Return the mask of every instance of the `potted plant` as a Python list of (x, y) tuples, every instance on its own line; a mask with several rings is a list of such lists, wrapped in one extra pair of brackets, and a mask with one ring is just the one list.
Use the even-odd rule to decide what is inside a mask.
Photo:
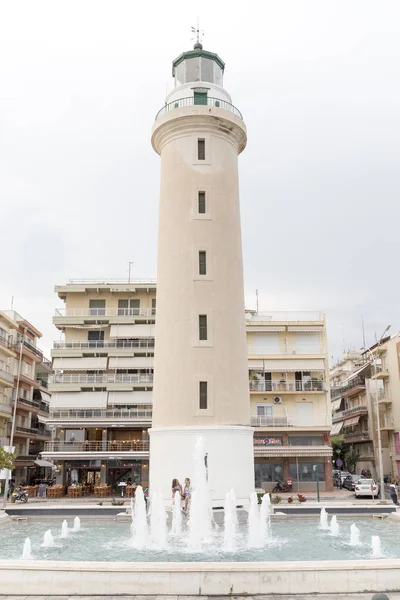
[(306, 497), (302, 494), (297, 494), (298, 501), (301, 503), (306, 502)]
[(292, 503), (293, 501), (293, 497), (291, 496), (290, 495), (287, 499), (288, 504), (289, 503)]

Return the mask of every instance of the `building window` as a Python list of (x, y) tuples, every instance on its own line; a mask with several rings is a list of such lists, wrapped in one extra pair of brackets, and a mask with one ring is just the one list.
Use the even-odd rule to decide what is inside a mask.
[(207, 315), (199, 315), (199, 340), (203, 341), (208, 339), (207, 334)]
[(206, 275), (206, 251), (199, 251), (199, 274), (202, 275)]
[(208, 407), (208, 393), (207, 395), (208, 390), (208, 386), (207, 382), (203, 381), (199, 381), (199, 409), (202, 410), (206, 410)]
[(205, 139), (198, 139), (198, 160), (205, 160)]
[(97, 299), (95, 300), (89, 300), (89, 315), (92, 316), (103, 316), (105, 315), (105, 311), (106, 301), (104, 300)]
[(140, 315), (140, 299), (119, 299), (118, 302), (118, 315), (125, 316)]
[(313, 462), (301, 462), (290, 464), (289, 467), (290, 476), (294, 482), (309, 482), (316, 481), (316, 471), (313, 470), (314, 465), (318, 464), (318, 479), (323, 482), (325, 479), (325, 464), (318, 461), (321, 459), (317, 459)]
[(199, 191), (198, 194), (198, 213), (201, 214), (205, 214), (206, 212), (206, 195), (204, 191)]
[(255, 488), (262, 488), (262, 484), (264, 483), (282, 481), (283, 479), (283, 463), (277, 463), (257, 464), (254, 465), (255, 469)]
[(259, 404), (261, 405), (257, 405), (257, 416), (270, 416), (272, 417), (273, 408), (272, 404)]
[(151, 314), (154, 316), (156, 313), (156, 299), (154, 299), (156, 298), (152, 299), (152, 307)]
[(207, 92), (194, 92), (194, 104), (197, 105), (207, 105)]
[(289, 445), (294, 446), (323, 446), (324, 444), (322, 436), (289, 436)]
[(104, 331), (100, 330), (96, 331), (88, 331), (88, 347), (104, 347)]

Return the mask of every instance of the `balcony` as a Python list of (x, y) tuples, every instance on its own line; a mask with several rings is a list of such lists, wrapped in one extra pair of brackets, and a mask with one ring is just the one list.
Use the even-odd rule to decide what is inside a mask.
[[(31, 353), (33, 354), (42, 361), (43, 359), (43, 354), (41, 350), (36, 347), (30, 339), (26, 337), (22, 339), (23, 343), (23, 349), (25, 348), (27, 350)], [(17, 340), (14, 344), (14, 348), (15, 350), (19, 350), (20, 349), (21, 341), (21, 336), (18, 336)]]
[[(29, 412), (34, 412), (36, 413), (39, 408), (39, 403), (35, 401), (28, 400), (22, 397), (19, 397), (17, 401), (17, 409), (19, 408), (27, 410)], [(14, 402), (13, 400), (12, 403)]]
[(251, 392), (282, 392), (286, 393), (307, 392), (321, 392), (326, 390), (326, 385), (324, 381), (316, 380), (306, 381), (308, 382), (297, 381), (287, 382), (289, 381), (280, 382), (276, 382), (261, 380), (260, 381), (250, 380), (249, 383), (249, 388)]
[[(175, 109), (196, 106), (206, 106), (231, 112), (242, 121), (243, 117), (241, 113), (235, 106), (224, 100), (218, 98), (208, 97), (208, 96), (201, 100), (201, 103), (195, 100), (194, 96), (177, 99), (176, 100), (163, 106), (158, 112), (155, 118), (155, 120)], [(217, 115), (218, 111), (214, 114)]]
[(352, 443), (367, 441), (371, 441), (371, 435), (367, 432), (369, 431), (352, 431), (354, 432), (345, 433), (343, 434), (344, 440), (345, 442)]
[(36, 433), (37, 437), (46, 438), (50, 438), (51, 436), (51, 432), (44, 428), (38, 428)]
[(354, 377), (350, 382), (345, 385), (331, 387), (331, 396), (332, 400), (337, 398), (350, 396), (356, 393), (361, 390), (365, 389), (365, 379), (361, 377)]
[(5, 387), (13, 387), (14, 385), (14, 376), (7, 370), (0, 368), (0, 385), (1, 385)]
[(53, 345), (54, 350), (77, 349), (147, 349), (154, 350), (155, 344), (155, 339), (137, 339), (135, 340), (122, 340), (104, 341), (100, 340), (80, 341), (61, 342), (55, 341)]
[(248, 345), (248, 356), (288, 355), (292, 356), (301, 355), (325, 355), (326, 351), (326, 347), (320, 344), (302, 345), (285, 345), (281, 346), (271, 345)]
[(127, 284), (134, 285), (136, 284), (141, 285), (152, 284), (156, 284), (156, 278), (139, 279), (117, 278), (85, 278), (83, 279), (69, 279), (69, 284), (72, 285), (106, 285), (106, 286), (114, 284)]
[(36, 382), (40, 385), (39, 386), (47, 389), (48, 387), (48, 379), (40, 378), (36, 378)]
[(332, 418), (333, 422), (336, 422), (345, 419), (350, 416), (355, 416), (359, 415), (359, 416), (368, 414), (368, 410), (367, 406), (361, 405), (360, 405), (335, 413)]
[(290, 426), (288, 418), (285, 416), (280, 417), (280, 416), (274, 417), (276, 416), (251, 416), (251, 427), (288, 427)]
[(12, 351), (6, 353), (9, 354), (13, 355), (13, 343), (12, 338), (8, 338), (0, 335), (0, 347), (7, 350), (7, 351)]
[(15, 428), (15, 436), (18, 437), (25, 437), (29, 438), (37, 435), (38, 431), (38, 429), (37, 428), (17, 426)]
[(0, 402), (0, 417), (6, 418), (10, 416), (11, 414), (11, 408), (10, 404), (6, 403)]
[(373, 391), (372, 394), (374, 400), (377, 399), (379, 404), (391, 404), (392, 402), (392, 395), (390, 390), (386, 390), (383, 389), (379, 390), (377, 396)]
[(391, 417), (384, 415), (380, 420), (380, 429), (384, 431), (389, 431), (394, 430), (394, 421), (393, 417)]
[(71, 309), (65, 308), (56, 309), (55, 314), (55, 318), (78, 317), (133, 317), (154, 317), (156, 313), (156, 308), (149, 308), (145, 309), (135, 308), (89, 308), (72, 308)]
[(149, 452), (149, 441), (144, 441), (123, 440), (119, 441), (96, 441), (74, 442), (70, 443), (53, 441), (44, 443), (44, 449), (41, 456), (49, 456), (54, 455), (54, 458), (87, 458), (91, 455), (97, 458), (117, 458), (124, 456), (130, 455), (137, 458), (148, 458)]
[(49, 384), (55, 384), (104, 385), (118, 383), (124, 383), (153, 386), (153, 374), (116, 374), (106, 373), (104, 374), (96, 374), (92, 375), (84, 374), (54, 374), (49, 377)]
[(389, 373), (387, 364), (383, 363), (381, 364), (374, 364), (373, 367), (371, 379), (384, 379), (389, 377)]
[(130, 421), (151, 424), (152, 414), (152, 407), (144, 407), (135, 409), (51, 409), (50, 414), (50, 420), (63, 423), (76, 422), (78, 421), (83, 423), (87, 426), (92, 424), (92, 421), (101, 422), (107, 425), (108, 422), (114, 422), (121, 419), (123, 422)]
[(39, 411), (47, 414), (48, 415), (50, 410), (49, 407), (49, 405), (44, 402), (40, 401), (39, 404)]

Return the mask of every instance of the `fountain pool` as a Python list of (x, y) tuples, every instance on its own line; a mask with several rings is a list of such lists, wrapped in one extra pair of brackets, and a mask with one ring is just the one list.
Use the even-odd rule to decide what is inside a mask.
[[(261, 548), (248, 548), (248, 527), (245, 514), (242, 510), (236, 530), (234, 550), (226, 542), (223, 527), (216, 525), (209, 540), (201, 549), (190, 544), (187, 517), (182, 518), (182, 534), (171, 533), (169, 527), (166, 536), (166, 547), (161, 549), (157, 543), (144, 549), (135, 546), (129, 522), (86, 520), (82, 518), (81, 528), (77, 531), (73, 530), (74, 523), (72, 519), (68, 520), (68, 536), (63, 538), (60, 534), (60, 520), (43, 519), (6, 525), (1, 531), (6, 533), (0, 545), (0, 560), (20, 559), (26, 538), (30, 539), (32, 560), (72, 561), (143, 562), (237, 562), (343, 560), (372, 559), (378, 556), (376, 536), (380, 538), (380, 557), (388, 559), (400, 558), (400, 548), (397, 542), (397, 535), (393, 535), (394, 522), (383, 520), (375, 520), (370, 517), (360, 518), (339, 517), (340, 531), (339, 536), (332, 536), (330, 530), (320, 530), (319, 517), (272, 519), (265, 546)], [(55, 546), (43, 548), (43, 535), (50, 526), (53, 533)], [(359, 530), (360, 545), (351, 544), (351, 526), (354, 522)]]

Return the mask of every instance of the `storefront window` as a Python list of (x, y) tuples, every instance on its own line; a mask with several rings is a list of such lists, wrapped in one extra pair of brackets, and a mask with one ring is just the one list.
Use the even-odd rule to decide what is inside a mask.
[(289, 436), (289, 445), (294, 446), (300, 445), (301, 446), (323, 446), (323, 440), (322, 436)]
[(268, 482), (273, 482), (283, 480), (283, 463), (266, 463), (264, 464), (255, 464), (255, 487), (261, 488), (263, 483)]
[(319, 481), (325, 481), (325, 469), (324, 463), (318, 462), (300, 462), (299, 460), (298, 464), (294, 463), (289, 465), (290, 471), (290, 476), (294, 482), (309, 482), (316, 481), (316, 474), (313, 470), (314, 465), (318, 464), (318, 477)]

